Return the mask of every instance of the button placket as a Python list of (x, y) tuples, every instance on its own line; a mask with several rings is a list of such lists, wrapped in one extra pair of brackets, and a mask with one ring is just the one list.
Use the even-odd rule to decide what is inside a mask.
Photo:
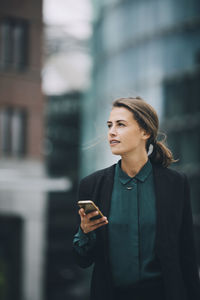
[(132, 179), (128, 184), (130, 185), (126, 186), (127, 191), (128, 190), (133, 190), (131, 189), (136, 188), (137, 185), (137, 181), (134, 179)]

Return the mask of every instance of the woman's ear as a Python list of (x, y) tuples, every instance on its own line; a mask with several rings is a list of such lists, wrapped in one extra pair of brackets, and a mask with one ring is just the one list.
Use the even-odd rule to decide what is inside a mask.
[(143, 131), (142, 133), (142, 137), (145, 141), (146, 140), (150, 138), (150, 133), (148, 133), (145, 131)]

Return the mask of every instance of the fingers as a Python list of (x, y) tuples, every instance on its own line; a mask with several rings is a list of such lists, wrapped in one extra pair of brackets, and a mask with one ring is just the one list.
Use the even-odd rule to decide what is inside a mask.
[(86, 215), (88, 219), (92, 219), (90, 218), (97, 216), (99, 214), (98, 211), (97, 212), (96, 210), (92, 212), (87, 214), (88, 215)]
[(104, 217), (98, 219), (90, 220), (90, 224), (93, 226), (94, 226), (107, 221), (107, 217), (104, 216)]
[(108, 220), (105, 221), (100, 223), (96, 225), (94, 225), (92, 226), (92, 230), (94, 230), (102, 226), (106, 226), (104, 225), (108, 224)]
[(92, 213), (85, 214), (84, 209), (80, 209), (79, 212), (79, 214), (81, 218), (81, 227), (84, 233), (87, 233), (96, 229), (107, 224), (108, 222), (107, 217), (104, 217), (106, 216), (97, 219), (91, 220), (91, 218), (97, 215), (98, 215), (98, 211), (90, 212)]
[(86, 217), (88, 220), (95, 216), (97, 216), (99, 214), (97, 210), (96, 212), (96, 210), (87, 214), (85, 214), (84, 210), (82, 207), (79, 211), (79, 215), (82, 217)]
[(84, 233), (86, 234), (97, 229), (98, 228), (104, 226), (108, 223), (107, 219), (106, 221), (99, 223), (95, 225), (90, 225), (92, 224), (88, 225), (88, 226), (81, 223), (81, 225), (80, 225)]
[[(88, 224), (87, 222), (87, 224), (81, 223), (81, 227), (85, 234), (86, 233), (93, 231), (102, 226), (106, 225), (108, 222), (109, 221), (104, 219), (105, 220), (94, 224), (91, 220)], [(100, 218), (102, 219), (104, 218)]]
[(104, 217), (94, 220), (89, 220), (86, 225), (88, 228), (88, 229), (95, 230), (97, 228), (107, 224), (108, 222), (107, 217), (104, 216)]
[(82, 209), (78, 209), (80, 210), (78, 211), (81, 218), (82, 217), (86, 216), (86, 215), (83, 208), (80, 208)]

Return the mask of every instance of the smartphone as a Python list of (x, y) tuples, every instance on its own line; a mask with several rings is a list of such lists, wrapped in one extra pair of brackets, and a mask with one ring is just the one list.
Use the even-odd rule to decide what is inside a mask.
[(98, 211), (99, 214), (95, 216), (90, 219), (91, 220), (99, 219), (99, 218), (103, 217), (103, 214), (102, 213), (95, 204), (92, 200), (82, 200), (78, 201), (78, 203), (79, 207), (84, 209), (85, 213), (87, 214), (94, 211)]

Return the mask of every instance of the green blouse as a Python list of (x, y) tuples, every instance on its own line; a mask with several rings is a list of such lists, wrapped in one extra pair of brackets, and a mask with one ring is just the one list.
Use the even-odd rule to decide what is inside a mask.
[(161, 277), (161, 272), (159, 264), (155, 257), (155, 233), (156, 219), (155, 196), (152, 166), (149, 159), (137, 175), (131, 179), (121, 168), (121, 162), (120, 160), (116, 166), (112, 196), (108, 230), (109, 230), (109, 253), (114, 283), (117, 286), (133, 285), (145, 280)]

